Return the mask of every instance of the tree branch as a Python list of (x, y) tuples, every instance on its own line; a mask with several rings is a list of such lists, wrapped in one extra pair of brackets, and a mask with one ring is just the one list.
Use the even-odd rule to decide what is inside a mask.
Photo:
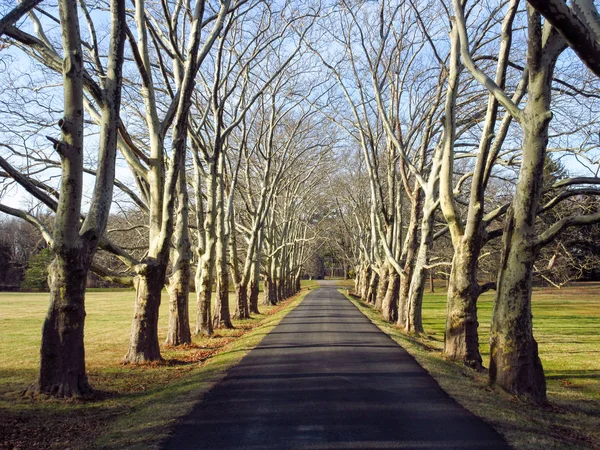
[(32, 9), (38, 5), (43, 0), (22, 0), (18, 5), (3, 17), (0, 20), (0, 37), (5, 33), (6, 28), (13, 25)]

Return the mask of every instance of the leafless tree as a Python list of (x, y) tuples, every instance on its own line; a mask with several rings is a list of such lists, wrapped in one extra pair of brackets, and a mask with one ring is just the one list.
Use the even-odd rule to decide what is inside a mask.
[(52, 61), (62, 66), (63, 83), (64, 115), (59, 122), (61, 139), (49, 138), (61, 159), (61, 179), (58, 191), (53, 191), (17, 170), (2, 157), (1, 164), (6, 173), (29, 193), (56, 213), (52, 231), (28, 212), (0, 205), (0, 211), (19, 217), (35, 225), (40, 231), (55, 255), (50, 271), (51, 302), (42, 333), (41, 365), (38, 381), (30, 391), (62, 397), (82, 397), (90, 395), (92, 391), (86, 375), (83, 337), (85, 312), (84, 302), (87, 274), (105, 229), (110, 209), (115, 174), (116, 134), (119, 116), (125, 33), (125, 5), (123, 0), (110, 1), (111, 32), (102, 83), (99, 87), (103, 100), (100, 106), (100, 135), (95, 186), (87, 215), (82, 216), (82, 199), (84, 164), (84, 98), (83, 89), (84, 81), (83, 58), (77, 2), (73, 0), (60, 0), (59, 7), (63, 60), (61, 65), (58, 51), (49, 47), (49, 41), (43, 42), (9, 25), (5, 28), (7, 35), (32, 49), (39, 45), (46, 48)]

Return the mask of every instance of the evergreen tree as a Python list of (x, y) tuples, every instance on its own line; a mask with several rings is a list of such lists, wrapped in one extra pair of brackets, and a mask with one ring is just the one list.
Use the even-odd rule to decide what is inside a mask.
[(53, 257), (52, 251), (48, 248), (44, 248), (30, 259), (21, 288), (22, 290), (49, 291), (48, 282), (48, 269)]

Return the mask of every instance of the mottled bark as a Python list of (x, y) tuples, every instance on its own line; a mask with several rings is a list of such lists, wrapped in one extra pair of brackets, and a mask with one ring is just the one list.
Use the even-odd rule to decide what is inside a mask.
[(226, 262), (218, 261), (217, 266), (216, 298), (215, 301), (213, 319), (213, 328), (233, 328), (233, 325), (231, 321), (229, 302), (229, 275), (227, 271)]
[(56, 214), (53, 247), (55, 259), (50, 268), (49, 284), (51, 292), (49, 309), (43, 327), (39, 378), (32, 391), (63, 397), (83, 397), (91, 393), (85, 370), (84, 344), (83, 335), (85, 315), (85, 281), (90, 262), (90, 257), (79, 234), (83, 176), (83, 66), (79, 28), (77, 16), (77, 3), (73, 0), (60, 0), (59, 9), (64, 51), (63, 72), (64, 114), (61, 124), (61, 141), (54, 141), (55, 150), (59, 153), (62, 162), (60, 194)]
[(426, 267), (429, 262), (429, 253), (433, 243), (433, 228), (434, 222), (435, 200), (435, 192), (426, 198), (421, 228), (421, 239), (415, 261), (414, 269), (409, 291), (409, 296), (406, 321), (403, 326), (405, 331), (415, 333), (419, 333), (423, 332), (422, 317), (422, 308), (423, 298), (427, 280), (427, 271)]
[[(43, 327), (42, 333), (40, 369), (38, 379), (30, 391), (61, 397), (85, 397), (93, 393), (86, 376), (84, 343), (85, 305), (85, 292), (87, 275), (100, 239), (106, 228), (113, 190), (116, 150), (116, 130), (121, 100), (121, 71), (125, 37), (124, 28), (125, 6), (123, 0), (112, 0), (110, 4), (111, 27), (107, 69), (103, 92), (108, 97), (102, 108), (97, 176), (91, 203), (86, 219), (82, 225), (80, 219), (83, 182), (83, 64), (77, 6), (76, 0), (60, 0), (58, 4), (64, 53), (63, 71), (64, 115), (60, 122), (62, 133), (60, 141), (53, 140), (54, 147), (61, 158), (61, 181), (51, 246), (56, 256), (49, 269), (50, 305)], [(25, 2), (22, 6), (29, 8), (37, 2)], [(3, 18), (10, 22), (10, 15)]]
[(397, 325), (402, 328), (405, 328), (408, 322), (409, 308), (410, 285), (413, 278), (419, 244), (419, 238), (418, 240), (419, 230), (418, 224), (422, 205), (422, 198), (421, 189), (416, 184), (414, 193), (411, 199), (411, 211), (409, 223), (406, 233), (406, 237), (403, 250), (404, 262), (404, 271), (401, 275), (400, 281), (398, 307), (398, 316)]
[(173, 271), (168, 288), (169, 296), (169, 321), (166, 344), (175, 346), (192, 343), (189, 319), (189, 296), (191, 273), (190, 259), (192, 255), (188, 229), (188, 206), (187, 183), (185, 177), (185, 167), (182, 163), (178, 188), (178, 201), (177, 218), (174, 236), (176, 246), (173, 255)]
[(216, 285), (217, 290), (214, 308), (213, 323), (213, 328), (234, 328), (231, 320), (229, 302), (229, 283), (228, 260), (227, 256), (229, 236), (227, 232), (226, 221), (224, 184), (224, 156), (221, 154), (218, 167), (219, 179), (217, 190), (216, 213), (216, 233), (217, 237), (216, 248)]
[(147, 259), (139, 270), (134, 282), (136, 290), (136, 300), (129, 349), (123, 362), (133, 364), (156, 361), (162, 361), (158, 337), (158, 325), (159, 309), (161, 301), (161, 291), (164, 285), (165, 277), (165, 266)]
[(88, 397), (92, 392), (86, 373), (85, 364), (85, 355), (83, 341), (85, 310), (84, 302), (87, 273), (86, 260), (88, 256), (77, 248), (62, 255), (57, 255), (49, 269), (49, 283), (51, 291), (50, 306), (43, 326), (42, 335), (41, 362), (39, 377), (34, 391), (59, 397)]
[(368, 287), (367, 294), (366, 302), (370, 304), (375, 304), (377, 295), (379, 278), (378, 274), (375, 270), (371, 270), (371, 273)]
[(381, 310), (384, 298), (387, 292), (389, 280), (389, 276), (390, 268), (387, 263), (383, 263), (380, 269), (381, 276), (380, 276), (378, 284), (375, 302), (375, 307), (379, 310)]
[(269, 305), (277, 305), (277, 281), (268, 274), (264, 282), (264, 304)]
[(249, 313), (260, 314), (258, 307), (259, 292), (260, 276), (260, 245), (256, 251), (252, 263), (252, 269), (248, 295), (249, 299)]
[(210, 336), (213, 334), (213, 327), (211, 317), (211, 305), (213, 277), (213, 264), (211, 256), (214, 257), (215, 251), (210, 251), (211, 246), (214, 250), (215, 245), (214, 242), (207, 242), (206, 244), (209, 251), (203, 255), (198, 264), (195, 278), (197, 302), (198, 307), (197, 312), (195, 333)]
[(531, 227), (527, 227), (530, 234), (515, 232), (518, 220), (511, 214), (506, 223), (503, 244), (502, 264), (498, 278), (498, 284), (490, 334), (490, 347), (491, 355), (489, 371), (490, 382), (499, 386), (508, 392), (526, 397), (536, 402), (544, 402), (546, 398), (546, 382), (542, 364), (538, 354), (538, 345), (533, 336), (533, 330), (531, 306), (531, 284), (535, 255), (529, 238), (534, 238)]
[(234, 238), (232, 238), (230, 242), (230, 250), (232, 261), (231, 260), (232, 272), (234, 278), (236, 294), (236, 306), (234, 316), (237, 319), (246, 319), (250, 318), (250, 314), (248, 294), (248, 285), (247, 278), (240, 273), (237, 257), (237, 246)]
[(361, 268), (361, 276), (360, 280), (359, 293), (360, 297), (363, 301), (367, 301), (368, 290), (371, 271), (370, 266), (366, 265)]
[(382, 316), (385, 321), (394, 322), (397, 320), (398, 308), (398, 298), (400, 282), (400, 275), (393, 269), (391, 269), (388, 278), (388, 287), (382, 305)]
[(257, 314), (261, 314), (258, 308), (259, 292), (259, 280), (254, 279), (254, 276), (250, 282), (248, 295), (249, 299), (249, 305), (250, 313)]
[(549, 24), (542, 26), (540, 14), (528, 7), (529, 20), (528, 59), (529, 75), (528, 100), (520, 121), (523, 131), (523, 152), (521, 168), (515, 194), (504, 230), (502, 254), (490, 334), (490, 381), (511, 393), (527, 397), (536, 402), (544, 402), (546, 398), (546, 384), (542, 365), (538, 355), (538, 347), (533, 335), (531, 300), (533, 265), (537, 254), (535, 222), (543, 183), (543, 170), (548, 141), (548, 128), (552, 115), (550, 111), (552, 78), (557, 58), (566, 46), (564, 41)]
[(285, 299), (283, 292), (284, 280), (282, 276), (283, 274), (283, 269), (280, 263), (279, 258), (275, 257), (276, 264), (275, 269), (273, 272), (275, 275), (272, 285), (274, 289), (274, 296), (276, 303), (278, 303)]
[(191, 274), (190, 267), (188, 263), (187, 268), (178, 270), (171, 278), (168, 290), (169, 292), (169, 320), (166, 344), (176, 346), (192, 343), (189, 319), (189, 286)]
[(213, 334), (213, 323), (211, 319), (211, 311), (212, 289), (214, 279), (216, 248), (216, 231), (217, 185), (217, 163), (213, 159), (209, 166), (210, 170), (207, 175), (206, 186), (206, 212), (204, 218), (204, 245), (203, 252), (198, 263), (195, 279), (197, 302), (197, 312), (195, 333), (209, 336)]
[[(440, 185), (440, 199), (441, 209), (448, 223), (454, 251), (447, 295), (447, 311), (444, 353), (448, 358), (464, 362), (468, 366), (479, 369), (483, 366), (479, 351), (477, 309), (476, 303), (481, 292), (477, 279), (479, 258), (484, 244), (485, 224), (483, 219), (486, 199), (485, 192), (498, 153), (504, 141), (511, 118), (505, 119), (498, 133), (495, 134), (499, 102), (494, 95), (490, 94), (474, 170), (472, 176), (468, 210), (464, 221), (455, 202), (454, 185), (454, 143), (456, 131), (455, 111), (456, 107), (456, 93), (448, 94), (449, 98), (446, 106), (444, 160)], [(518, 1), (513, 0), (509, 4), (502, 26), (501, 42), (495, 79), (498, 86), (504, 88), (512, 39), (512, 25), (519, 5)], [(454, 27), (451, 37), (452, 41), (450, 80), (458, 79), (460, 72), (458, 59), (460, 43), (458, 27)], [(516, 98), (523, 94), (514, 94)]]
[(469, 366), (479, 370), (482, 366), (482, 360), (479, 350), (477, 308), (477, 301), (480, 291), (476, 277), (477, 273), (477, 256), (480, 252), (476, 252), (468, 245), (456, 247), (452, 263), (450, 279), (447, 297), (447, 310), (445, 332), (444, 354), (452, 360), (462, 361)]

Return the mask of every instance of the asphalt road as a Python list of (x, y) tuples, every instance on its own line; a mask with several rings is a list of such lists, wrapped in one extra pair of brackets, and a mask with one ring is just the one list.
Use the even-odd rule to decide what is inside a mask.
[(364, 449), (392, 448), (399, 449), (510, 449), (501, 436), (450, 398), (408, 353), (377, 328), (351, 303), (333, 287), (325, 285), (309, 294), (296, 309), (289, 313), (275, 329), (210, 391), (191, 413), (180, 422), (166, 445), (165, 449)]

